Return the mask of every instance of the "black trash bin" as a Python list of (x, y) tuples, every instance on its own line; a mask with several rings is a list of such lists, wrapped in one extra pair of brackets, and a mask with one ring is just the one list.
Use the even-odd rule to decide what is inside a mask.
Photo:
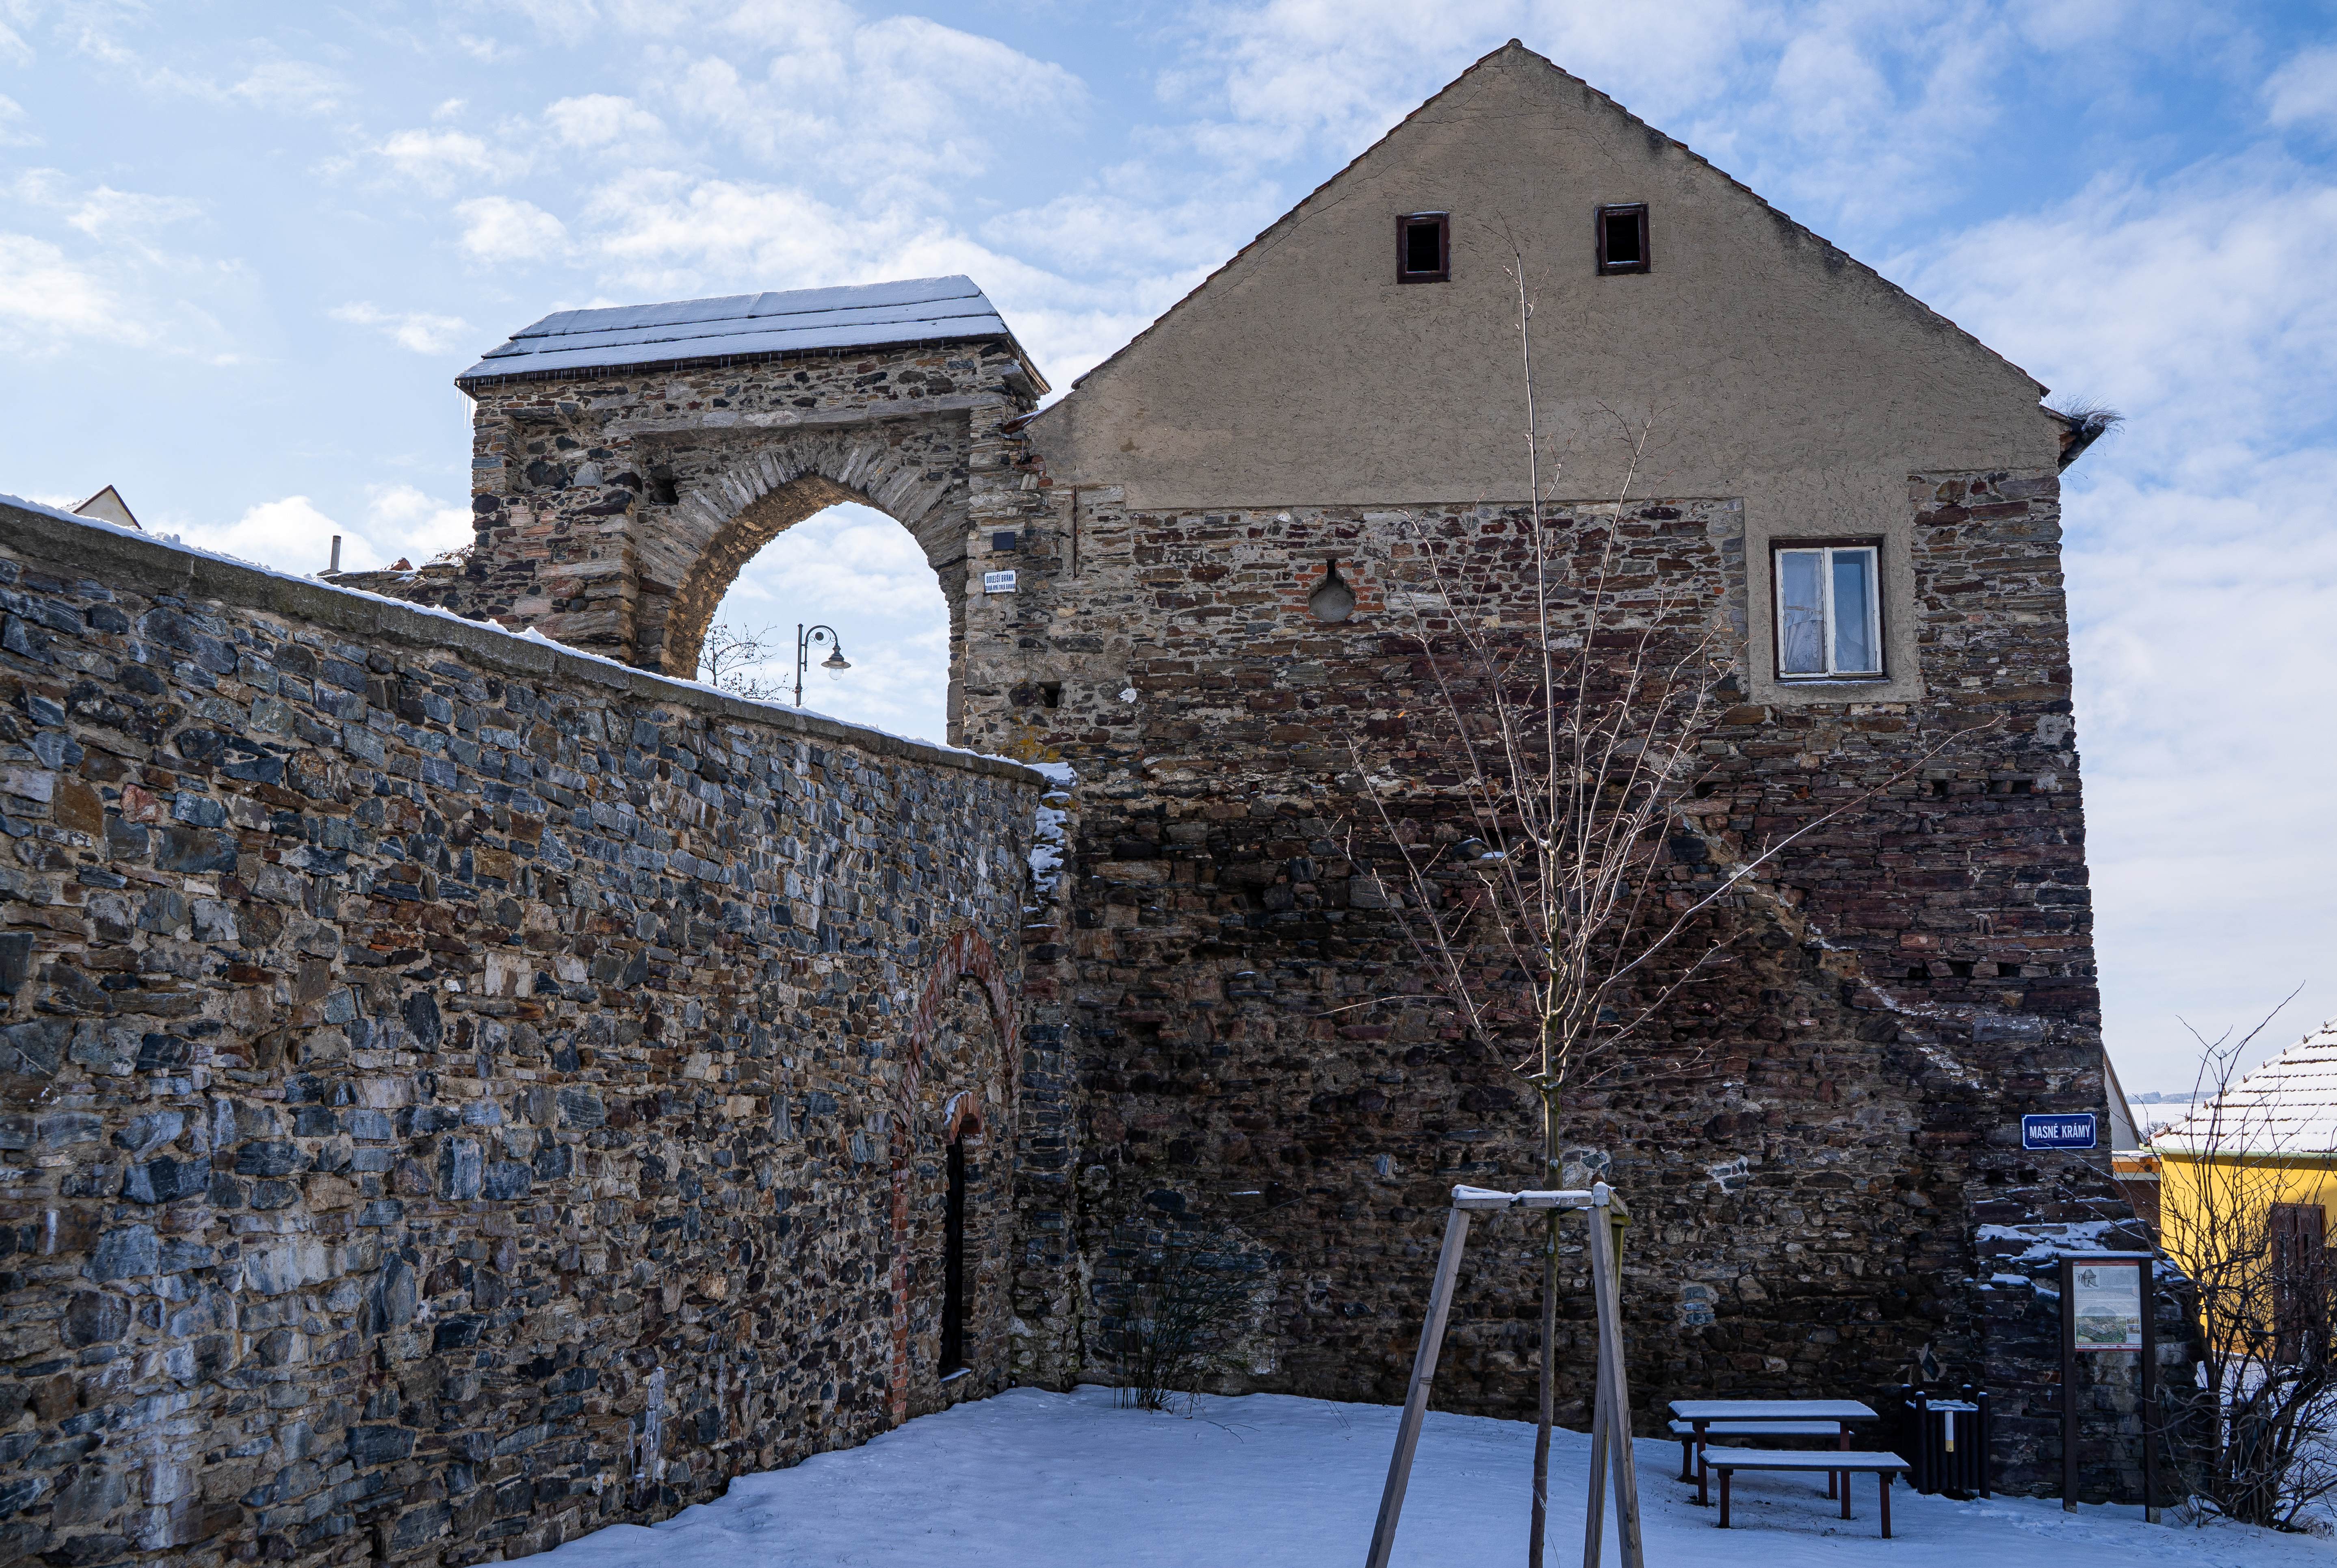
[(1908, 1479), (1917, 1492), (1964, 1500), (1990, 1496), (1988, 1473), (1989, 1400), (1986, 1389), (1965, 1384), (1955, 1399), (1920, 1387), (1902, 1388), (1895, 1452), (1912, 1466)]

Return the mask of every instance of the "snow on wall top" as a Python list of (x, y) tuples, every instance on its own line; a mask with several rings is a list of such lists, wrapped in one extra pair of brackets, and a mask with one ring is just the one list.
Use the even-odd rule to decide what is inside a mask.
[[(708, 684), (641, 669), (600, 654), (560, 643), (533, 628), (515, 632), (494, 620), (474, 620), (445, 609), (364, 590), (316, 577), (299, 576), (221, 552), (187, 545), (175, 534), (153, 532), (68, 511), (0, 492), (0, 530), (7, 526), (5, 511), (11, 510), (108, 534), (197, 560), (220, 563), (238, 571), (298, 585), (305, 589), (385, 605), (406, 614), (447, 621), (485, 639), (499, 638), (542, 647), (565, 658), (603, 667), (631, 680), (699, 693), (728, 703), (801, 718), (807, 716), (842, 730), (878, 737), (959, 766), (966, 760), (1002, 765), (1047, 780), (1051, 793), (1065, 786), (1057, 765), (1038, 765), (896, 733), (777, 699), (742, 696)], [(848, 744), (867, 744), (848, 733), (839, 737)], [(191, 564), (185, 574), (188, 584), (194, 582)]]
[(519, 331), (456, 378), (458, 386), (498, 378), (701, 359), (816, 350), (841, 350), (912, 343), (1001, 338), (1012, 346), (1041, 392), (1047, 389), (996, 309), (970, 278), (961, 275), (865, 285), (759, 293), (688, 301), (556, 312)]
[(2337, 1022), (2328, 1023), (2229, 1086), (2221, 1096), (2204, 1099), (2185, 1116), (2156, 1134), (2151, 1141), (2154, 1149), (2273, 1156), (2337, 1154)]

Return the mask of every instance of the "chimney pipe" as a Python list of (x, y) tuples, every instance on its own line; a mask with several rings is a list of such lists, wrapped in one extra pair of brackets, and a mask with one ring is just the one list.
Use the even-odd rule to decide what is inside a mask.
[(342, 536), (335, 535), (331, 538), (330, 560), (328, 570), (329, 574), (338, 574), (340, 568)]

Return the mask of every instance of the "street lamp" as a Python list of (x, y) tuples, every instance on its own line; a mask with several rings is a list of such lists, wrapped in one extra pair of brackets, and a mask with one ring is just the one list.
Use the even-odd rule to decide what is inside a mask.
[(804, 678), (810, 648), (825, 643), (831, 650), (821, 665), (835, 679), (852, 667), (841, 655), (840, 641), (833, 628), (822, 624), (807, 628), (799, 623), (794, 694), (796, 706), (801, 707)]

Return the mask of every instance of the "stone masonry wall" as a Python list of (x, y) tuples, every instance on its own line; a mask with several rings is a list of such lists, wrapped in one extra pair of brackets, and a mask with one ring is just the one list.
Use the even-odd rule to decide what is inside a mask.
[[(1060, 1029), (1076, 1090), (1058, 1166), (1069, 1240), (1025, 1235), (1016, 1293), (1026, 1377), (1110, 1376), (1117, 1300), (1149, 1247), (1181, 1239), (1253, 1256), (1273, 1297), (1227, 1385), (1387, 1401), (1402, 1397), (1450, 1183), (1532, 1184), (1538, 1141), (1532, 1095), (1424, 1005), (1357, 1006), (1420, 990), (1400, 929), (1350, 856), (1377, 831), (1354, 791), (1349, 742), (1424, 777), (1446, 763), (1406, 749), (1431, 693), (1411, 630), (1426, 586), (1395, 514), (1324, 506), (1177, 515), (1131, 512), (1112, 489), (1052, 492), (1034, 463), (1009, 503), (1022, 510), (1021, 589), (969, 622), (1002, 650), (991, 746), (1008, 739), (1071, 765), (1064, 940), (1031, 946), (1029, 1028)], [(2052, 473), (1911, 475), (1916, 601), (1926, 700), (1732, 708), (1707, 746), (1718, 768), (1675, 874), (1688, 887), (1713, 873), (1708, 857), (1772, 839), (1916, 763), (1912, 775), (1800, 844), (1728, 913), (1733, 964), (1667, 1023), (1708, 1070), (1660, 1089), (1580, 1096), (1569, 1179), (1598, 1172), (1627, 1192), (1638, 1218), (1626, 1250), (1635, 1397), (1647, 1431), (1667, 1398), (1694, 1394), (1888, 1395), (1927, 1345), (1953, 1380), (1986, 1378), (1997, 1390), (2004, 1484), (2043, 1485), (2027, 1411), (2057, 1408), (2050, 1303), (1990, 1287), (2001, 1236), (2081, 1236), (2115, 1247), (2131, 1216), (2100, 1155), (2023, 1154), (2019, 1114), (2099, 1106), (2104, 1095), (2058, 554), (2058, 482)], [(1437, 1386), (1440, 1405), (1510, 1415), (1530, 1407), (1534, 1271), (1522, 1227), (1492, 1226), (1474, 1251)], [(1687, 500), (1632, 506), (1623, 575), (1635, 584), (1694, 584), (1741, 629), (1748, 575), (1732, 502)], [(1521, 623), (1527, 520), (1498, 505), (1414, 508), (1459, 541), (1471, 614)], [(1306, 608), (1331, 560), (1358, 596), (1353, 618), (1325, 625)], [(1593, 508), (1560, 518), (1560, 551), (1576, 555), (1606, 526)], [(1588, 1319), (1588, 1281), (1575, 1279), (1574, 1330)]]
[[(537, 1551), (614, 1519), (652, 1519), (718, 1493), (729, 1475), (864, 1440), (907, 1414), (1003, 1385), (1010, 1232), (1002, 1151), (1014, 1146), (1021, 912), (1038, 777), (1026, 770), (692, 690), (415, 609), (273, 577), (90, 525), (0, 509), (0, 1562), (466, 1563)], [(940, 1381), (939, 1259), (947, 1139), (968, 1137), (968, 1377)]]

